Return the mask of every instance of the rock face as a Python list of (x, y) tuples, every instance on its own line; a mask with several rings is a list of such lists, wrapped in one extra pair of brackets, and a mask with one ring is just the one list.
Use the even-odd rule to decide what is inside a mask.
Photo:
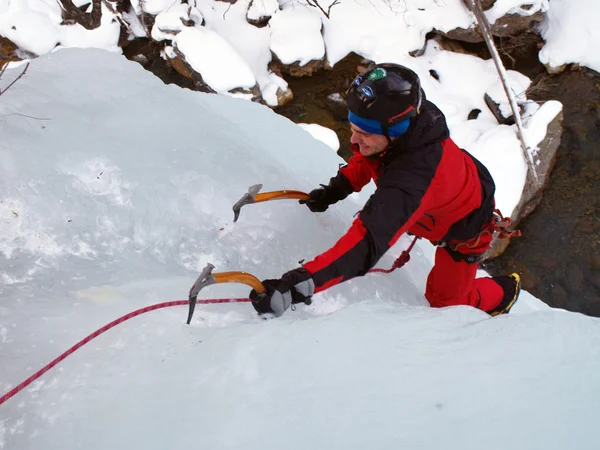
[(517, 224), (531, 213), (537, 206), (541, 200), (543, 190), (547, 184), (556, 160), (557, 150), (561, 142), (562, 132), (563, 112), (561, 111), (548, 126), (546, 136), (539, 146), (539, 151), (535, 158), (537, 174), (541, 183), (540, 187), (536, 187), (532, 174), (528, 173), (526, 182), (521, 199), (519, 203), (513, 212), (513, 223)]
[[(525, 186), (520, 201), (514, 210), (511, 216), (511, 229), (516, 229), (521, 221), (530, 214), (538, 205), (542, 199), (543, 192), (550, 179), (550, 175), (555, 164), (558, 147), (560, 146), (562, 133), (563, 112), (560, 112), (548, 126), (546, 136), (543, 141), (539, 144), (539, 150), (534, 160), (536, 164), (536, 170), (540, 183), (535, 183), (532, 173), (528, 170)], [(486, 253), (484, 259), (488, 260), (497, 257), (505, 251), (509, 244), (509, 239), (499, 239), (495, 238), (490, 249)]]

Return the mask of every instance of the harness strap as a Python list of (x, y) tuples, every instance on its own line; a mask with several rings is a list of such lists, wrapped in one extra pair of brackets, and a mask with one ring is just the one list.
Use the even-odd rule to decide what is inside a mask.
[(511, 223), (510, 217), (503, 217), (499, 209), (494, 209), (493, 227), (493, 231), (497, 232), (499, 233), (498, 238), (501, 239), (509, 239), (512, 237), (517, 237), (522, 236), (521, 230), (512, 230), (512, 231), (508, 229)]
[(446, 246), (452, 253), (456, 253), (458, 258), (464, 256), (464, 260), (471, 259), (476, 262), (473, 256), (481, 256), (481, 255), (470, 253), (462, 253), (459, 249), (465, 249), (472, 250), (477, 248), (480, 244), (482, 236), (487, 235), (492, 236), (496, 233), (498, 233), (498, 239), (509, 239), (513, 237), (518, 237), (522, 235), (521, 231), (517, 230), (509, 230), (511, 223), (510, 217), (504, 217), (499, 209), (495, 208), (491, 222), (485, 226), (480, 233), (470, 240), (461, 242), (442, 242), (440, 246)]

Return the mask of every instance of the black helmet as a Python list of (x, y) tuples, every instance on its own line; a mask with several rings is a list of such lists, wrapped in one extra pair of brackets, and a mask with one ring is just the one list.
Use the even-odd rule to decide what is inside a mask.
[(423, 96), (419, 78), (415, 72), (401, 65), (390, 63), (376, 64), (372, 69), (366, 71), (357, 76), (349, 88), (347, 94), (347, 104), (350, 112), (365, 119), (375, 120), (381, 124), (383, 132), (387, 135), (387, 129), (405, 120), (416, 116), (420, 111)]

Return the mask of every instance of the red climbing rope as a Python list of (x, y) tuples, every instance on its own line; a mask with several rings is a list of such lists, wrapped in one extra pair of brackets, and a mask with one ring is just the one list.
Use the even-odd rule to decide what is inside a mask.
[(410, 259), (410, 252), (417, 241), (418, 237), (415, 237), (409, 246), (406, 250), (402, 251), (401, 255), (396, 259), (390, 269), (370, 269), (368, 273), (384, 273), (388, 274), (396, 269), (401, 267), (405, 265)]
[[(159, 309), (175, 306), (188, 305), (188, 300), (177, 300), (175, 301), (165, 302), (149, 306), (136, 310), (121, 317), (109, 323), (83, 339), (21, 383), (0, 397), (0, 405), (1, 405), (47, 372), (84, 345), (110, 329), (128, 320), (141, 314)], [(250, 298), (222, 298), (218, 299), (210, 299), (198, 300), (197, 303), (206, 304), (240, 302), (249, 302)]]
[[(81, 347), (100, 335), (112, 328), (132, 318), (145, 313), (159, 309), (175, 306), (189, 305), (189, 300), (177, 300), (175, 301), (165, 302), (149, 306), (136, 310), (121, 317), (109, 323), (83, 339), (21, 383), (0, 397), (0, 406), (4, 403), (62, 361)], [(408, 248), (402, 252), (400, 256), (395, 261), (390, 269), (372, 269), (368, 272), (375, 273), (390, 273), (396, 269), (401, 267), (411, 259), (409, 254), (416, 242), (417, 237), (415, 237)], [(250, 298), (220, 298), (218, 299), (209, 299), (197, 300), (197, 303), (202, 304), (231, 303), (234, 302), (250, 302)]]

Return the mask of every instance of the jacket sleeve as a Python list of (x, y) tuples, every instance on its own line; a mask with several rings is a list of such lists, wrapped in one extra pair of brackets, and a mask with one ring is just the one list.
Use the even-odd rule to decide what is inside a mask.
[(371, 166), (372, 163), (366, 159), (363, 155), (356, 151), (345, 166), (341, 167), (335, 177), (331, 178), (329, 184), (325, 187), (327, 194), (327, 199), (329, 204), (335, 203), (344, 199), (353, 192), (358, 192), (367, 184), (371, 181), (373, 172)]
[(373, 172), (371, 165), (378, 164), (369, 160), (357, 151), (355, 151), (354, 155), (349, 159), (348, 164), (339, 169), (338, 176), (343, 175), (350, 183), (354, 192), (358, 192), (367, 184), (371, 181)]
[(431, 181), (430, 177), (423, 178), (411, 171), (401, 169), (380, 178), (380, 186), (370, 198), (348, 231), (332, 248), (304, 264), (304, 268), (309, 271), (315, 283), (315, 292), (319, 292), (339, 283), (367, 273), (408, 228), (412, 226), (419, 216), (418, 209)]

